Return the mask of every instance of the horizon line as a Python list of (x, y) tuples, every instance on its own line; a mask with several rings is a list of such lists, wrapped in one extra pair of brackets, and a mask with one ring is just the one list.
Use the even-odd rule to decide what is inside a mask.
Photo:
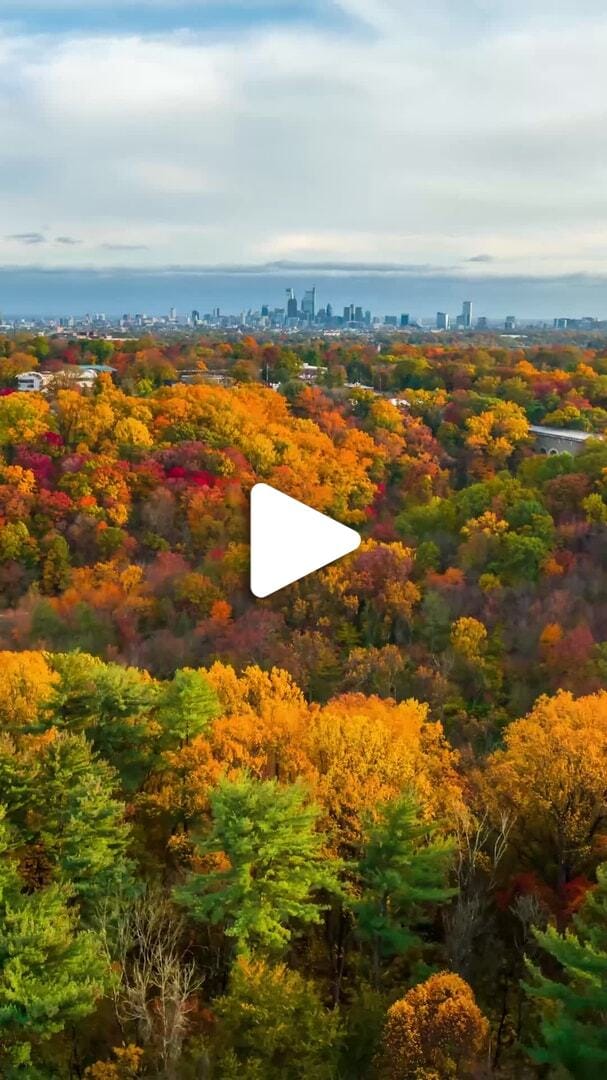
[(471, 266), (454, 265), (446, 266), (427, 264), (344, 262), (306, 262), (282, 260), (264, 263), (182, 264), (162, 264), (157, 266), (108, 264), (103, 266), (84, 264), (67, 266), (59, 265), (0, 263), (0, 274), (83, 275), (112, 276), (117, 275), (148, 277), (159, 275), (182, 275), (205, 276), (213, 275), (240, 276), (299, 274), (316, 274), (322, 277), (357, 276), (388, 276), (419, 277), (428, 279), (445, 278), (461, 279), (472, 284), (476, 282), (490, 283), (509, 282), (550, 283), (569, 282), (607, 284), (607, 272), (569, 271), (544, 274), (514, 272), (482, 273), (472, 267), (489, 265), (488, 261), (471, 260)]

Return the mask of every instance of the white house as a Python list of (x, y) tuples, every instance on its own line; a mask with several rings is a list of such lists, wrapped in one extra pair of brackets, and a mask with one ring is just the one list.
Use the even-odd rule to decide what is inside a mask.
[(19, 374), (16, 379), (17, 385), (17, 390), (21, 392), (42, 392), (52, 377), (51, 373), (45, 372), (40, 372), (35, 370)]
[(65, 380), (83, 389), (92, 389), (100, 374), (106, 373), (113, 374), (115, 369), (108, 365), (96, 364), (65, 366), (59, 372), (29, 371), (18, 375), (16, 379), (17, 390), (23, 392), (45, 392), (53, 380)]

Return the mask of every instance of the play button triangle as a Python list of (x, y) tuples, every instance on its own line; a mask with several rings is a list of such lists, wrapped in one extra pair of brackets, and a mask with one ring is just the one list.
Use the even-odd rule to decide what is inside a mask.
[(257, 598), (264, 598), (356, 549), (362, 540), (357, 532), (266, 484), (261, 483), (254, 486), (251, 492), (251, 556), (250, 589)]

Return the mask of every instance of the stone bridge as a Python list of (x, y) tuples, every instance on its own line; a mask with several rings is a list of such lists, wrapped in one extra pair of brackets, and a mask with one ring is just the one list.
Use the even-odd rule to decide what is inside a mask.
[(562, 429), (546, 427), (538, 425), (530, 425), (529, 431), (534, 440), (537, 449), (541, 454), (554, 455), (567, 452), (575, 456), (582, 451), (588, 439), (602, 437), (593, 433), (572, 429)]

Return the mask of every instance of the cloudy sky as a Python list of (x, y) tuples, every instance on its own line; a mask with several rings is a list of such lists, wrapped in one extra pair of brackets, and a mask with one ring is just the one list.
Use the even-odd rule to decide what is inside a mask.
[(473, 277), (607, 275), (607, 7), (600, 0), (346, 0), (0, 0), (0, 267), (101, 268), (252, 266), (276, 263), (420, 267), (419, 273)]

